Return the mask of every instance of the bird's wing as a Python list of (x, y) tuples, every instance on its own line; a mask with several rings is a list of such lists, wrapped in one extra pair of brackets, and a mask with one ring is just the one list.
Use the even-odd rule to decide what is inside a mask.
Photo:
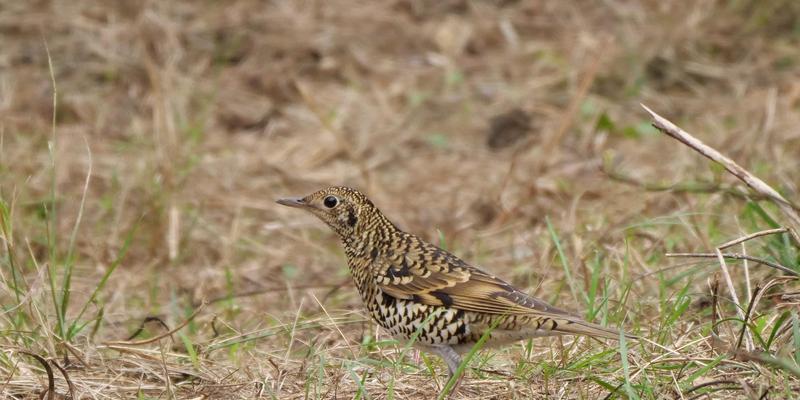
[(470, 266), (456, 256), (434, 246), (421, 242), (414, 245), (410, 251), (396, 252), (388, 252), (376, 255), (372, 265), (377, 283), (384, 292), (397, 298), (414, 299), (428, 305), (441, 305), (474, 312), (509, 315), (537, 315), (545, 317), (578, 318), (572, 314), (549, 305), (514, 288), (504, 281), (477, 268)]

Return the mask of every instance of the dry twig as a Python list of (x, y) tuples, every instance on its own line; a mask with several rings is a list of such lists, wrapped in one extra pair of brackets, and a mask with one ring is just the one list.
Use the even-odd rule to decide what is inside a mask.
[(154, 316), (149, 316), (144, 318), (137, 329), (125, 340), (127, 341), (131, 341), (144, 331), (145, 325), (149, 322), (157, 322), (167, 331), (169, 331), (169, 327), (161, 318)]
[(735, 346), (735, 350), (738, 351), (741, 346), (743, 340), (745, 336), (747, 329), (747, 325), (751, 315), (754, 307), (757, 302), (754, 300), (760, 299), (759, 295), (761, 290), (760, 286), (757, 285), (752, 295), (753, 300), (750, 301), (747, 308), (744, 321), (742, 325), (742, 328), (738, 337), (737, 342)]
[(44, 367), (47, 374), (48, 386), (45, 390), (41, 395), (41, 398), (44, 398), (45, 392), (48, 400), (55, 400), (55, 385), (54, 374), (48, 362), (42, 357), (34, 353), (22, 350), (20, 350), (19, 353), (27, 355), (35, 359)]
[(105, 342), (102, 344), (106, 346), (131, 345), (142, 345), (152, 343), (160, 340), (175, 333), (187, 325), (202, 311), (206, 304), (205, 301), (184, 321), (173, 329), (155, 337), (147, 339), (136, 341), (113, 341)]
[(789, 230), (786, 228), (776, 228), (757, 232), (735, 239), (718, 246), (718, 249), (722, 250), (758, 237), (764, 236), (772, 234), (783, 233), (787, 232)]
[(69, 399), (76, 399), (75, 394), (75, 387), (66, 370), (54, 360), (51, 360), (51, 362), (61, 373), (63, 377), (64, 377), (69, 389)]
[(757, 193), (767, 197), (775, 203), (787, 217), (793, 230), (792, 234), (799, 243), (797, 232), (800, 228), (800, 207), (786, 199), (774, 189), (762, 180), (740, 166), (736, 162), (725, 156), (715, 149), (709, 146), (642, 104), (641, 106), (649, 113), (654, 120), (653, 126), (667, 135), (681, 142), (708, 158), (720, 164), (728, 171), (746, 184)]
[[(747, 318), (739, 300), (734, 284), (728, 269), (727, 264), (719, 248), (715, 248), (715, 254), (719, 262), (728, 290), (730, 291), (732, 300), (736, 307), (736, 311), (744, 324), (746, 324)], [(752, 351), (753, 349), (752, 337), (749, 335), (746, 336), (746, 347), (748, 351)]]
[[(777, 269), (788, 274), (796, 276), (800, 276), (800, 273), (778, 263), (748, 255), (735, 253), (722, 253), (723, 258), (751, 261)], [(698, 258), (717, 258), (716, 253), (666, 253), (666, 257)]]

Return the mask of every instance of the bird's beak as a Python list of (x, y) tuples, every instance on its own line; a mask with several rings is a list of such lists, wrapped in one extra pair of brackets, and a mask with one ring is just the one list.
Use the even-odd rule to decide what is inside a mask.
[(279, 204), (291, 207), (299, 208), (306, 207), (308, 204), (302, 199), (304, 198), (296, 197), (290, 197), (288, 198), (278, 199), (276, 202)]

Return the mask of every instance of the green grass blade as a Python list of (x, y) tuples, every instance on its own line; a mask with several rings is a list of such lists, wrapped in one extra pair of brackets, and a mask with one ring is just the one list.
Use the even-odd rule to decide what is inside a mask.
[(49, 281), (54, 310), (57, 316), (57, 326), (56, 331), (60, 333), (62, 340), (65, 336), (65, 316), (58, 302), (56, 292), (55, 268), (58, 264), (57, 239), (57, 208), (56, 204), (57, 182), (57, 177), (56, 173), (57, 167), (56, 151), (57, 145), (57, 130), (58, 92), (52, 59), (46, 38), (43, 38), (44, 46), (48, 63), (48, 68), (51, 80), (52, 90), (52, 103), (53, 107), (51, 125), (51, 137), (48, 143), (48, 150), (50, 161), (50, 190), (49, 195), (50, 207), (47, 211), (47, 246), (49, 253), (48, 267)]
[(193, 366), (198, 370), (200, 366), (198, 355), (195, 347), (192, 342), (186, 334), (182, 332), (178, 334), (185, 348)]
[(125, 240), (115, 259), (108, 268), (103, 276), (96, 286), (88, 300), (84, 304), (71, 325), (69, 330), (70, 338), (80, 332), (80, 330), (75, 328), (80, 321), (90, 304), (95, 302), (99, 293), (107, 283), (110, 277), (123, 260), (132, 242), (141, 221), (140, 218), (134, 225), (126, 236)]
[(478, 341), (463, 358), (454, 375), (450, 378), (436, 400), (443, 400), (447, 398), (458, 380), (463, 374), (469, 363), (471, 361), (484, 345), (491, 335), (491, 333), (501, 322), (502, 318), (496, 318), (495, 322), (483, 334)]
[(710, 362), (687, 377), (688, 378), (683, 379), (679, 386), (682, 390), (686, 390), (692, 385), (695, 380), (704, 375), (720, 364), (725, 357), (724, 353), (723, 355), (720, 355)]
[(89, 148), (88, 142), (86, 142), (88, 157), (88, 169), (78, 210), (75, 223), (73, 227), (68, 245), (66, 257), (64, 261), (64, 271), (62, 281), (61, 304), (61, 314), (66, 316), (70, 301), (71, 287), (71, 280), (74, 267), (75, 257), (74, 253), (77, 236), (81, 223), (85, 206), (89, 184), (91, 179), (93, 162), (91, 150)]
[[(550, 217), (546, 217), (546, 222), (548, 231), (553, 241), (560, 259), (567, 281), (574, 299), (579, 302), (581, 302), (576, 285), (571, 273), (569, 263), (562, 246), (558, 235), (549, 218)], [(588, 304), (588, 299), (584, 293), (583, 301)]]
[(628, 352), (626, 338), (622, 330), (620, 330), (619, 349), (620, 356), (624, 374), (624, 388), (626, 393), (630, 399), (634, 399), (638, 400), (640, 398), (638, 394), (634, 390), (631, 384), (630, 370), (630, 366), (627, 357)]
[[(775, 338), (783, 326), (784, 322), (791, 316), (794, 316), (788, 311), (784, 311), (774, 323), (771, 330), (770, 334), (764, 347), (766, 351), (770, 351), (770, 348)], [(792, 321), (793, 325), (795, 320), (793, 317)]]
[(6, 255), (8, 260), (8, 264), (11, 271), (11, 288), (13, 291), (15, 296), (16, 304), (19, 304), (21, 300), (22, 289), (20, 286), (22, 271), (18, 270), (13, 247), (13, 226), (11, 208), (1, 196), (0, 198), (0, 232), (2, 233), (6, 251)]
[(795, 363), (800, 367), (800, 322), (796, 312), (792, 312), (792, 325), (794, 348), (794, 353)]

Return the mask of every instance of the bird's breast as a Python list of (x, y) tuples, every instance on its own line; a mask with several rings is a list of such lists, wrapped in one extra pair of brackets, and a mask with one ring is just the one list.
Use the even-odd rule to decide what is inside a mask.
[(444, 344), (461, 344), (470, 334), (469, 325), (464, 312), (460, 310), (438, 306), (427, 305), (416, 301), (396, 298), (386, 293), (375, 286), (362, 293), (362, 299), (372, 319), (391, 334), (395, 338), (403, 340), (414, 339), (421, 344), (427, 345)]

